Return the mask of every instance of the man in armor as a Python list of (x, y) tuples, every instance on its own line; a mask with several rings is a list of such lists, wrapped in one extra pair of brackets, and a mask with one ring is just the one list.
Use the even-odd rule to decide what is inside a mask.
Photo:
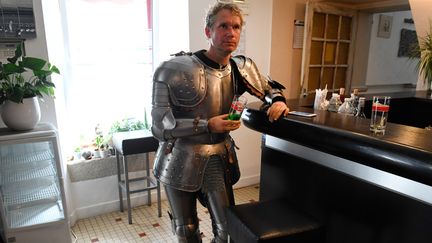
[(198, 199), (209, 211), (211, 217), (214, 236), (213, 242), (227, 242), (227, 226), (225, 208), (234, 204), (232, 185), (238, 181), (240, 176), (234, 142), (228, 133), (239, 128), (242, 122), (227, 119), (232, 99), (237, 94), (248, 92), (265, 102), (268, 106), (267, 114), (270, 121), (276, 120), (283, 116), (287, 115), (288, 111), (282, 91), (283, 86), (262, 76), (251, 59), (243, 56), (232, 57), (231, 53), (237, 48), (243, 23), (241, 11), (235, 4), (217, 3), (209, 9), (206, 19), (205, 33), (210, 43), (209, 49), (190, 53), (181, 52), (170, 60), (162, 63), (154, 73), (153, 84), (152, 119), (153, 117), (152, 133), (160, 141), (154, 168), (154, 175), (164, 186), (170, 206), (170, 215), (174, 232), (177, 236), (179, 242), (201, 242), (201, 236), (199, 231), (196, 204)]

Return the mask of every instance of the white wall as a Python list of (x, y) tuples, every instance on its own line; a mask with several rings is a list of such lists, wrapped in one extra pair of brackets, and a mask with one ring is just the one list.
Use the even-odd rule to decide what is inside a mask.
[(370, 47), (369, 52), (368, 65), (366, 77), (366, 85), (406, 84), (417, 84), (417, 73), (415, 69), (415, 63), (407, 57), (397, 57), (401, 31), (402, 28), (415, 30), (415, 26), (412, 24), (403, 23), (405, 18), (412, 18), (411, 11), (401, 11), (399, 12), (383, 13), (384, 15), (393, 16), (391, 35), (389, 39), (385, 38), (377, 37), (379, 18), (379, 14), (373, 14), (373, 22), (371, 32)]

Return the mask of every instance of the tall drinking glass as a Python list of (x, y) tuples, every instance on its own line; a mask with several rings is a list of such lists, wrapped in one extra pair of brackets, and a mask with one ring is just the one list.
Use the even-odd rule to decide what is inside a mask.
[(388, 116), (390, 101), (391, 98), (388, 96), (374, 96), (373, 98), (372, 107), (371, 120), (370, 129), (373, 133), (378, 134), (384, 134), (385, 132)]
[(237, 95), (235, 95), (232, 102), (228, 117), (228, 120), (239, 120), (243, 111), (244, 107), (245, 108), (247, 101), (247, 100), (245, 97)]

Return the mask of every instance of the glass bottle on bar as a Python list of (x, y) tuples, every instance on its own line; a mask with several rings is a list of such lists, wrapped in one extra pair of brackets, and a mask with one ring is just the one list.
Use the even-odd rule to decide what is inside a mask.
[(340, 98), (339, 94), (335, 93), (332, 93), (332, 96), (329, 102), (328, 111), (334, 112), (338, 112), (339, 108), (342, 103), (340, 99)]
[(362, 118), (366, 118), (366, 116), (364, 112), (365, 101), (365, 97), (359, 97), (358, 102), (358, 104), (356, 116)]
[(345, 96), (345, 88), (341, 87), (339, 90), (339, 96), (342, 103), (344, 102)]
[(352, 94), (351, 92), (352, 103), (355, 110), (354, 115), (356, 115), (358, 111), (359, 98), (358, 89), (354, 89), (353, 92)]

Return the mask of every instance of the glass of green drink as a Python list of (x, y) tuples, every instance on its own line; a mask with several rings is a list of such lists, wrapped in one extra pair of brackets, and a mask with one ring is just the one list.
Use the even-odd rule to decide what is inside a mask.
[(241, 116), (242, 112), (246, 105), (247, 101), (248, 100), (244, 97), (239, 95), (235, 95), (232, 102), (228, 117), (228, 120), (239, 120)]

